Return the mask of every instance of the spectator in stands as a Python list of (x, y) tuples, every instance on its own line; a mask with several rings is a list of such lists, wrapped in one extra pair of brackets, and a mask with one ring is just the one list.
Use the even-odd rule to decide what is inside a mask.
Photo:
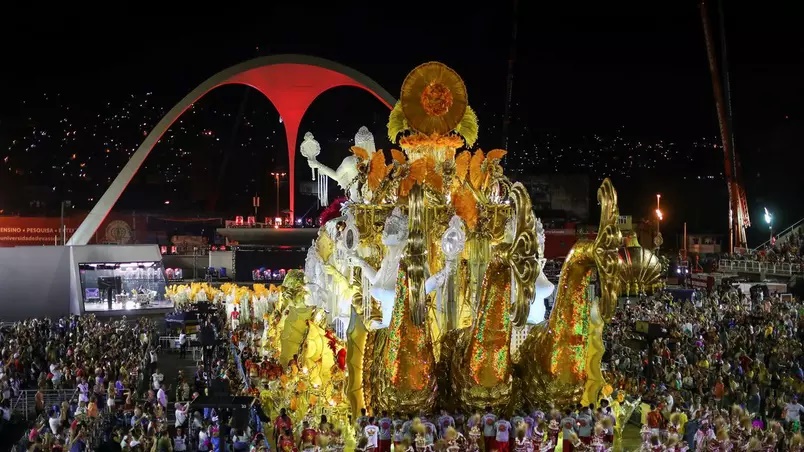
[[(158, 351), (156, 347), (152, 346), (149, 350), (148, 354), (149, 358), (149, 368), (153, 373), (158, 373)], [(146, 336), (145, 335), (147, 341), (147, 334)]]
[(54, 408), (49, 411), (49, 416), (48, 420), (49, 426), (53, 434), (55, 435), (59, 433), (59, 428), (62, 422), (61, 418), (59, 414)]
[(164, 385), (160, 385), (157, 392), (156, 397), (158, 403), (162, 408), (163, 410), (167, 408), (168, 399), (167, 398), (167, 393), (166, 393)]
[(154, 391), (158, 391), (160, 388), (164, 379), (164, 376), (160, 371), (158, 367), (156, 367), (151, 377), (152, 381), (152, 386)]
[(178, 416), (177, 419), (177, 424), (176, 433), (173, 438), (173, 451), (178, 452), (182, 452), (187, 451), (187, 437), (184, 433), (183, 429), (178, 426)]
[(180, 352), (179, 358), (183, 359), (186, 357), (186, 353), (188, 345), (188, 340), (186, 334), (183, 330), (180, 330), (178, 339)]
[(176, 389), (176, 394), (175, 396), (177, 401), (186, 401), (190, 400), (190, 387), (186, 380), (184, 376), (180, 376)]
[(186, 403), (175, 402), (174, 407), (175, 411), (174, 415), (175, 419), (175, 424), (174, 424), (176, 428), (186, 428), (189, 405)]
[[(669, 295), (658, 295), (630, 303), (628, 309), (618, 310), (604, 334), (610, 356), (603, 365), (607, 367), (607, 379), (617, 388), (642, 397), (644, 401), (658, 407), (661, 418), (651, 409), (651, 428), (658, 423), (673, 426), (681, 413), (691, 421), (683, 429), (685, 437), (697, 437), (712, 439), (721, 431), (739, 432), (743, 423), (739, 417), (730, 413), (732, 405), (739, 405), (747, 417), (769, 427), (772, 421), (785, 421), (796, 426), (797, 404), (788, 401), (803, 388), (804, 372), (799, 370), (804, 362), (804, 330), (800, 313), (804, 305), (798, 300), (783, 302), (775, 295), (754, 300), (732, 288), (722, 287), (701, 296), (695, 304), (686, 301), (674, 300)], [(650, 335), (638, 334), (635, 329), (636, 321), (644, 321), (656, 327)], [(742, 439), (734, 438), (732, 444), (743, 446)], [(792, 427), (785, 432), (789, 440)]]
[(0, 427), (10, 422), (12, 412), (10, 404), (10, 400), (6, 399), (0, 403)]

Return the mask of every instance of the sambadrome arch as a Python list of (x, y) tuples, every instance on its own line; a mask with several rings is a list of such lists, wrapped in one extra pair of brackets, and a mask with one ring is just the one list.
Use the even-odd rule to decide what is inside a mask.
[(83, 245), (87, 244), (115, 204), (154, 146), (174, 122), (193, 104), (213, 89), (224, 85), (237, 84), (250, 86), (263, 94), (274, 106), (283, 120), (288, 146), (289, 178), (290, 185), (289, 208), (293, 217), (295, 197), (295, 162), (296, 146), (301, 119), (312, 102), (322, 93), (336, 87), (349, 86), (360, 88), (372, 94), (391, 109), (397, 100), (377, 83), (365, 75), (343, 65), (321, 58), (299, 55), (276, 55), (253, 59), (221, 71), (203, 82), (173, 107), (159, 122), (148, 135), (70, 239), (66, 245)]

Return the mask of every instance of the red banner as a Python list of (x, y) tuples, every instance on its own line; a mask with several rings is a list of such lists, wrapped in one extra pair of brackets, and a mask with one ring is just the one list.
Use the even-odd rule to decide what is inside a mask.
[(545, 243), (544, 258), (551, 259), (563, 258), (567, 256), (572, 247), (577, 242), (579, 238), (584, 238), (592, 240), (596, 237), (596, 233), (579, 234), (575, 229), (566, 228), (564, 229), (549, 229), (545, 230)]
[[(62, 241), (61, 224), (61, 217), (16, 217), (0, 216), (0, 247), (27, 246), (47, 246), (60, 245)], [(134, 217), (130, 215), (117, 215), (111, 214), (101, 225), (94, 235), (92, 243), (112, 243), (121, 244), (136, 243), (141, 233), (146, 232), (147, 217)], [(64, 218), (65, 236), (68, 241), (86, 215), (80, 214)]]

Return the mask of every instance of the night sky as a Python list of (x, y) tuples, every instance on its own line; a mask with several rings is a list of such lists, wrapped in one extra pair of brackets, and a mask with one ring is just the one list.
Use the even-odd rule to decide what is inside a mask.
[[(168, 108), (211, 74), (255, 56), (285, 53), (308, 54), (331, 59), (364, 72), (395, 95), (407, 71), (424, 61), (439, 60), (455, 68), (466, 80), (471, 105), (477, 107), (481, 123), (481, 147), (502, 145), (499, 125), (504, 107), (507, 65), (511, 42), (512, 1), (483, 3), (457, 2), (434, 8), (431, 3), (396, 3), (367, 8), (301, 3), (308, 7), (271, 6), (269, 1), (252, 11), (235, 9), (207, 15), (147, 18), (132, 14), (103, 15), (104, 11), (76, 11), (47, 18), (20, 15), (0, 30), (5, 67), (0, 73), (0, 144), (4, 149), (20, 130), (21, 103), (44, 92), (59, 92), (70, 106), (89, 109), (132, 93), (153, 92), (154, 100)], [(520, 1), (513, 96), (514, 102), (512, 130), (533, 140), (547, 133), (568, 137), (612, 134), (623, 127), (631, 138), (667, 142), (717, 137), (717, 123), (697, 1), (692, 1), (588, 4), (569, 2), (562, 6)], [(804, 215), (798, 199), (804, 192), (799, 155), (804, 147), (804, 37), (793, 2), (769, 4), (726, 2), (725, 11), (736, 141), (742, 163), (751, 212), (757, 225), (763, 205), (776, 212), (779, 222), (789, 224)], [(684, 190), (684, 172), (721, 175), (723, 161), (714, 149), (687, 169), (675, 165), (661, 176), (634, 174), (630, 181), (613, 180), (635, 216), (644, 203), (646, 212), (656, 191), (663, 192), (676, 227), (689, 210), (704, 207), (713, 214), (699, 222), (700, 229), (725, 231), (725, 183), (711, 183), (705, 191)], [(346, 119), (348, 131), (387, 113), (370, 95), (350, 89), (338, 89), (319, 98), (305, 117), (305, 125), (331, 123), (345, 105), (362, 113)], [(218, 109), (236, 114), (244, 90), (226, 88), (200, 103), (211, 103)], [(285, 156), (278, 151), (261, 165), (280, 167)], [(44, 107), (23, 113), (28, 116), (63, 114)], [(232, 169), (253, 165), (236, 156)], [(510, 144), (512, 154), (529, 152)], [(281, 128), (278, 122), (266, 121), (265, 127)]]

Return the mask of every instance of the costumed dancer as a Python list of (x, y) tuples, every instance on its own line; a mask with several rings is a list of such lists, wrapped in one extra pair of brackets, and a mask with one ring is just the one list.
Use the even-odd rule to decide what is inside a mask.
[(532, 439), (534, 430), (536, 423), (536, 421), (532, 416), (528, 415), (523, 419), (526, 429), (526, 435), (527, 437)]
[[(576, 432), (573, 431), (569, 433), (568, 438), (564, 438), (564, 446), (563, 450), (571, 452), (587, 452), (591, 449), (582, 441)], [(571, 448), (565, 447), (568, 442)], [(565, 432), (566, 435), (566, 429)]]
[(400, 444), (398, 449), (395, 448), (395, 452), (416, 452), (415, 448), (411, 442), (408, 438), (403, 438), (403, 439)]
[(763, 451), (763, 443), (761, 437), (752, 437), (748, 442), (739, 449), (741, 451)]
[(642, 443), (645, 444), (650, 443), (652, 436), (654, 436), (648, 424), (643, 424), (640, 432)]
[(524, 423), (524, 418), (522, 415), (516, 414), (510, 420), (511, 427), (513, 431), (515, 436), (516, 431), (519, 429), (520, 425)]
[(666, 443), (665, 452), (686, 452), (690, 449), (684, 441), (680, 440), (678, 436), (673, 436), (671, 435), (668, 439)]
[(746, 415), (741, 418), (737, 424), (732, 424), (730, 431), (730, 439), (733, 444), (747, 444), (751, 436), (752, 430), (752, 425), (751, 418)]
[(800, 433), (796, 433), (790, 440), (788, 448), (792, 452), (801, 452), (804, 448), (804, 441)]
[(724, 427), (719, 427), (715, 436), (715, 438), (710, 441), (707, 446), (710, 452), (720, 452), (727, 451), (731, 450), (731, 443), (730, 445), (727, 429)]
[(595, 425), (592, 439), (590, 445), (590, 449), (595, 452), (609, 452), (611, 449), (611, 445), (606, 444), (605, 437), (605, 427), (599, 422)]
[(610, 447), (614, 445), (614, 423), (616, 422), (613, 416), (606, 414), (604, 414), (600, 422), (600, 426), (603, 427), (603, 442)]
[(545, 423), (544, 419), (534, 419), (535, 423), (531, 431), (531, 436), (532, 442), (536, 447), (540, 447), (547, 442), (545, 439), (547, 433), (545, 430), (546, 423)]
[(517, 431), (514, 446), (514, 452), (534, 452), (534, 447), (533, 443), (531, 439), (527, 437), (526, 432), (527, 428), (524, 426), (517, 428)]
[(642, 446), (640, 450), (642, 452), (664, 452), (665, 446), (661, 442), (658, 434), (652, 434), (647, 442), (643, 442)]
[(332, 431), (331, 444), (328, 450), (335, 452), (344, 452), (344, 442), (342, 429), (338, 427)]
[(300, 447), (302, 450), (306, 450), (311, 447), (314, 447), (316, 443), (316, 438), (318, 434), (316, 430), (311, 427), (309, 420), (305, 419), (302, 423), (302, 426), (300, 434)]
[(478, 452), (482, 449), (480, 447), (480, 442), (482, 439), (482, 433), (479, 427), (479, 425), (475, 424), (470, 428), (469, 435), (469, 445), (468, 452)]
[(415, 450), (418, 452), (434, 452), (433, 446), (432, 444), (428, 444), (424, 434), (422, 433), (417, 433), (414, 443), (415, 445)]
[(544, 443), (537, 449), (535, 449), (539, 452), (551, 452), (555, 451), (556, 446), (552, 443), (548, 441)]
[(560, 426), (558, 418), (557, 412), (550, 417), (552, 417), (548, 425), (548, 443), (553, 446), (548, 450), (555, 450), (558, 444), (558, 439), (560, 431)]
[(284, 452), (297, 452), (297, 449), (293, 437), (292, 429), (286, 428), (280, 435), (277, 444), (279, 449)]
[(428, 452), (432, 452), (432, 447), (428, 448), (428, 442), (426, 436), (426, 427), (420, 418), (415, 418), (412, 422), (410, 428), (410, 432), (413, 437), (413, 446), (415, 451), (420, 452), (426, 451)]
[(696, 433), (694, 438), (696, 451), (702, 451), (707, 450), (707, 445), (710, 441), (715, 439), (715, 434), (712, 430), (708, 419), (704, 418), (701, 422), (699, 430)]
[(367, 452), (375, 450), (373, 449), (375, 448), (370, 448), (366, 445), (368, 445), (368, 441), (366, 437), (361, 437), (355, 449), (355, 452)]
[(614, 442), (615, 429), (616, 419), (614, 415), (604, 409), (602, 418), (601, 423), (604, 429), (604, 440), (607, 445), (612, 446)]
[(775, 434), (769, 431), (765, 436), (760, 449), (764, 452), (774, 452), (776, 449), (778, 440)]
[(317, 444), (319, 447), (319, 451), (329, 450), (328, 447), (331, 444), (332, 440), (331, 432), (324, 427), (322, 427), (319, 432), (316, 439)]
[(453, 427), (448, 427), (444, 434), (444, 438), (446, 441), (446, 448), (447, 452), (461, 452), (467, 449), (467, 441), (465, 437)]

